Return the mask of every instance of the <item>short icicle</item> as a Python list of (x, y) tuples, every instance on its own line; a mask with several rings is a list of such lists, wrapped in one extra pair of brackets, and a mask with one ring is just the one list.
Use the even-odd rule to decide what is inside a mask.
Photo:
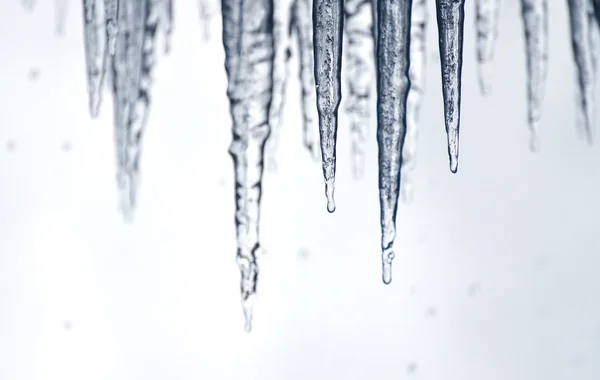
[(101, 42), (99, 29), (98, 26), (103, 18), (99, 15), (96, 0), (83, 0), (84, 31), (84, 42), (87, 77), (87, 83), (89, 102), (89, 111), (92, 118), (96, 118), (99, 114), (99, 110), (102, 98), (102, 88), (104, 80), (106, 68), (106, 54), (105, 44)]
[(266, 143), (265, 154), (266, 166), (269, 171), (277, 171), (277, 153), (282, 125), (282, 119), (289, 72), (290, 47), (291, 17), (291, 10), (292, 4), (290, 0), (276, 0), (274, 3), (274, 22), (273, 20), (275, 58), (274, 59), (273, 86), (273, 93), (270, 111), (270, 134)]
[(528, 110), (528, 124), (531, 136), (529, 145), (531, 151), (536, 152), (539, 148), (539, 125), (542, 113), (542, 105), (545, 91), (548, 66), (548, 21), (547, 0), (521, 0), (522, 12), (522, 19), (524, 24), (527, 68), (527, 88)]
[(592, 27), (597, 27), (589, 21), (591, 21), (589, 16), (592, 5), (589, 0), (568, 0), (572, 49), (577, 75), (576, 75), (578, 119), (582, 122), (587, 142), (591, 144), (593, 140), (593, 130), (595, 106), (595, 74), (594, 53), (591, 39), (592, 35)]
[(315, 160), (319, 159), (320, 152), (318, 120), (315, 91), (314, 60), (313, 34), (312, 25), (312, 4), (313, 0), (295, 0), (292, 9), (292, 25), (296, 35), (299, 57), (301, 94), (303, 122), (303, 142), (304, 146)]
[(420, 110), (424, 95), (425, 85), (427, 55), (426, 44), (426, 28), (428, 20), (427, 0), (413, 0), (411, 16), (410, 59), (409, 75), (410, 81), (410, 89), (408, 95), (406, 114), (406, 135), (402, 154), (401, 183), (401, 189), (400, 193), (404, 202), (408, 203), (412, 202), (414, 194), (412, 174), (416, 166), (417, 145)]
[(492, 64), (494, 57), (494, 51), (498, 33), (499, 11), (500, 0), (476, 0), (475, 9), (476, 7), (476, 45), (478, 69), (478, 75), (480, 90), (483, 95), (488, 95), (491, 90)]

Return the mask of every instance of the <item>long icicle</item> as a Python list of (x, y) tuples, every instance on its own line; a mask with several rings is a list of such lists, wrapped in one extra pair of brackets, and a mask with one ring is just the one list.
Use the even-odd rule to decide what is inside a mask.
[(282, 117), (285, 101), (285, 94), (287, 87), (287, 81), (289, 73), (291, 17), (291, 11), (292, 3), (288, 0), (278, 0), (274, 2), (274, 16), (273, 25), (275, 57), (274, 61), (273, 84), (273, 93), (270, 111), (270, 134), (266, 144), (265, 156), (267, 169), (273, 171), (277, 171), (277, 150), (279, 143), (282, 124)]
[(303, 127), (303, 143), (306, 148), (314, 159), (318, 160), (320, 155), (319, 132), (317, 121), (318, 117), (316, 104), (314, 68), (314, 53), (312, 23), (312, 0), (295, 0), (292, 10), (292, 24), (296, 34), (299, 55), (301, 95), (302, 103)]
[(349, 90), (346, 102), (346, 110), (350, 119), (350, 129), (352, 140), (351, 146), (352, 172), (355, 179), (359, 179), (364, 176), (365, 154), (365, 145), (370, 119), (371, 95), (375, 74), (373, 29), (372, 0), (346, 0), (344, 6), (345, 19), (344, 24), (347, 43), (345, 52), (346, 64), (345, 80)]
[(260, 249), (259, 238), (259, 223), (263, 168), (264, 146), (269, 133), (269, 112), (273, 88), (273, 64), (274, 54), (273, 31), (273, 0), (222, 0), (223, 42), (225, 49), (225, 65), (229, 81), (227, 93), (230, 100), (230, 111), (233, 122), (233, 140), (229, 149), (234, 162), (236, 190), (236, 213), (235, 218), (237, 237), (237, 260), (241, 273), (241, 284), (242, 306), (245, 318), (245, 330), (249, 332), (252, 327), (252, 316), (258, 273), (257, 255)]
[(548, 25), (547, 4), (547, 0), (521, 0), (523, 25), (524, 24), (526, 48), (527, 73), (528, 124), (531, 135), (529, 144), (531, 152), (539, 150), (539, 125), (542, 113), (542, 106), (545, 90), (545, 84), (547, 75), (548, 61)]
[(463, 55), (464, 9), (465, 0), (436, 0), (438, 31), (442, 78), (442, 88), (444, 103), (445, 126), (448, 140), (448, 150), (450, 161), (450, 172), (456, 173), (458, 169), (459, 140), (461, 94), (461, 83)]
[(141, 140), (146, 122), (149, 99), (148, 89), (151, 81), (150, 72), (155, 60), (154, 56), (156, 24), (152, 16), (152, 10), (147, 0), (119, 0), (118, 32), (116, 41), (112, 75), (114, 97), (115, 139), (117, 158), (117, 183), (120, 195), (120, 207), (126, 221), (132, 221), (136, 202), (136, 197), (139, 180), (139, 163)]
[(428, 9), (426, 0), (413, 0), (411, 16), (410, 57), (409, 77), (410, 79), (410, 89), (408, 95), (406, 114), (406, 135), (402, 154), (403, 158), (401, 172), (401, 189), (400, 193), (404, 202), (409, 203), (412, 201), (414, 192), (413, 187), (412, 173), (416, 166), (416, 158), (420, 109), (423, 99), (425, 87), (426, 69), (427, 56), (426, 51), (426, 28), (428, 20)]
[(102, 88), (105, 72), (106, 54), (105, 44), (101, 43), (98, 26), (102, 18), (98, 14), (96, 0), (83, 0), (84, 32), (84, 39), (87, 79), (87, 83), (89, 102), (89, 109), (90, 115), (94, 118), (98, 117), (102, 96)]
[(397, 1), (380, 1), (378, 7), (377, 76), (378, 97), (377, 101), (378, 119), (377, 137), (379, 149), (379, 182), (382, 237), (382, 279), (385, 284), (389, 284), (392, 279), (392, 261), (395, 255), (393, 249), (396, 232), (396, 219), (400, 186), (400, 178), (402, 162), (402, 152), (406, 131), (406, 107), (410, 85), (409, 72), (409, 64), (411, 17), (411, 10), (412, 0), (401, 0)]
[(577, 70), (577, 93), (578, 97), (577, 101), (579, 114), (578, 119), (582, 121), (587, 141), (590, 145), (593, 140), (593, 131), (595, 100), (594, 61), (591, 37), (591, 29), (594, 25), (590, 23), (589, 12), (591, 4), (588, 0), (568, 0), (572, 49), (573, 49), (573, 56)]
[(338, 110), (341, 99), (341, 76), (343, 29), (343, 0), (313, 0), (313, 19), (315, 78), (317, 98), (317, 107), (319, 115), (319, 125), (323, 172), (325, 181), (325, 191), (327, 199), (327, 208), (330, 213), (334, 212), (336, 207), (334, 197), (336, 162), (336, 150), (338, 115)]
[(476, 28), (477, 34), (476, 39), (476, 43), (478, 70), (478, 75), (480, 90), (483, 95), (489, 94), (491, 90), (492, 64), (494, 57), (494, 51), (498, 33), (499, 11), (500, 0), (476, 0)]

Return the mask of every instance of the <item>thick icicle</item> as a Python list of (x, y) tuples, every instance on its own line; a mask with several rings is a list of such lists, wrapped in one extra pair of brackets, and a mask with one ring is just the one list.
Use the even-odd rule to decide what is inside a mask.
[(378, 6), (377, 77), (378, 97), (377, 101), (378, 119), (377, 137), (379, 149), (379, 182), (382, 237), (382, 276), (384, 284), (390, 284), (392, 277), (391, 266), (394, 255), (393, 248), (396, 232), (396, 218), (400, 186), (400, 178), (402, 162), (402, 152), (406, 131), (406, 108), (410, 85), (409, 72), (409, 61), (411, 22), (411, 8), (412, 0), (401, 0), (397, 1), (381, 1)]
[(450, 161), (450, 171), (456, 174), (458, 167), (461, 90), (462, 62), (463, 58), (464, 0), (436, 0), (438, 32), (439, 36), (439, 46), (441, 65), (445, 123), (448, 141), (448, 150)]
[(322, 162), (327, 202), (327, 208), (330, 213), (335, 212), (334, 190), (335, 184), (337, 127), (338, 110), (341, 99), (341, 74), (343, 31), (343, 0), (314, 0), (313, 7), (313, 20), (315, 76), (319, 122)]
[(118, 31), (118, 25), (117, 20), (118, 18), (119, 0), (104, 0), (105, 21), (106, 27), (106, 38), (109, 51), (110, 55), (115, 55), (115, 50), (116, 38)]
[(346, 0), (344, 6), (345, 19), (344, 24), (347, 39), (346, 54), (346, 83), (349, 89), (346, 107), (350, 120), (350, 129), (352, 138), (351, 153), (352, 172), (355, 179), (360, 179), (364, 176), (365, 144), (370, 120), (371, 94), (375, 75), (373, 27), (372, 0)]
[(476, 29), (477, 33), (476, 40), (476, 44), (478, 68), (478, 73), (480, 89), (483, 95), (489, 94), (491, 87), (492, 63), (494, 56), (494, 51), (496, 40), (498, 35), (499, 7), (500, 0), (476, 0)]
[(101, 43), (98, 25), (101, 19), (97, 12), (97, 5), (95, 0), (84, 0), (83, 4), (84, 20), (84, 38), (87, 78), (87, 82), (89, 101), (89, 110), (90, 114), (94, 119), (98, 116), (101, 99), (102, 87), (105, 73), (106, 51), (104, 43)]
[(593, 138), (593, 132), (595, 100), (595, 72), (591, 30), (594, 26), (590, 21), (589, 13), (592, 5), (589, 0), (568, 0), (568, 4), (570, 20), (571, 39), (574, 59), (577, 69), (577, 99), (579, 118), (583, 123), (586, 139), (591, 145)]
[(428, 20), (428, 10), (426, 0), (413, 0), (411, 16), (410, 55), (410, 65), (409, 69), (410, 87), (407, 103), (406, 114), (406, 135), (402, 152), (401, 183), (401, 190), (400, 192), (405, 203), (410, 203), (413, 198), (413, 188), (412, 173), (416, 165), (416, 159), (418, 132), (419, 116), (425, 88), (426, 64), (427, 60), (426, 49), (426, 28)]
[(547, 75), (548, 59), (548, 25), (547, 4), (547, 0), (521, 0), (523, 25), (524, 24), (526, 48), (527, 71), (528, 125), (531, 133), (530, 144), (530, 149), (535, 152), (538, 148), (539, 142), (538, 130), (542, 112), (542, 106), (545, 89), (545, 84)]
[(64, 27), (66, 19), (68, 6), (68, 0), (54, 0), (55, 10), (55, 33), (60, 36), (64, 35)]
[(285, 95), (287, 84), (287, 80), (289, 73), (289, 62), (290, 54), (291, 8), (292, 4), (290, 0), (276, 0), (274, 4), (273, 28), (274, 32), (274, 46), (275, 52), (273, 76), (273, 92), (269, 118), (270, 126), (270, 134), (266, 143), (265, 156), (266, 162), (266, 166), (269, 170), (276, 171), (277, 167), (277, 158), (276, 158), (282, 124), (282, 116), (285, 100)]
[(117, 181), (121, 197), (121, 208), (127, 221), (131, 221), (136, 204), (136, 195), (139, 182), (139, 167), (143, 130), (147, 121), (149, 102), (149, 89), (151, 82), (151, 71), (155, 62), (155, 37), (158, 20), (155, 7), (145, 0), (119, 0), (118, 32), (115, 53), (113, 60), (113, 80), (115, 127), (115, 138), (117, 157)]
[(318, 159), (320, 154), (319, 137), (317, 122), (318, 115), (316, 106), (314, 68), (314, 55), (312, 23), (312, 0), (295, 0), (292, 10), (292, 24), (295, 31), (298, 44), (302, 106), (303, 124), (303, 144), (309, 151), (314, 159)]
[(273, 66), (274, 54), (273, 31), (273, 0), (222, 0), (223, 42), (225, 49), (225, 65), (229, 81), (227, 92), (230, 102), (230, 111), (233, 123), (233, 140), (229, 149), (234, 162), (236, 190), (236, 213), (235, 218), (237, 237), (237, 260), (241, 273), (241, 284), (242, 306), (246, 321), (245, 328), (247, 332), (251, 330), (253, 304), (256, 294), (256, 284), (258, 273), (256, 257), (260, 249), (259, 238), (259, 222), (264, 150), (265, 142), (269, 134), (269, 112), (273, 88)]

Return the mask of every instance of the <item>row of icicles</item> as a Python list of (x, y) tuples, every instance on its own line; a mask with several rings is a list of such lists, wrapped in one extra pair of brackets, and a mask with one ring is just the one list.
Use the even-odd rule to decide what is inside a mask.
[[(379, 149), (379, 180), (382, 238), (382, 270), (384, 283), (390, 284), (399, 194), (409, 201), (412, 197), (411, 173), (415, 166), (419, 111), (425, 85), (427, 0), (221, 0), (223, 37), (233, 139), (229, 150), (235, 164), (237, 259), (241, 274), (242, 305), (246, 321), (246, 330), (250, 331), (258, 273), (257, 256), (259, 252), (259, 218), (263, 164), (274, 168), (292, 41), (297, 45), (303, 116), (303, 143), (315, 159), (321, 154), (328, 211), (335, 212), (334, 196), (338, 107), (341, 103), (343, 38), (345, 82), (348, 96), (345, 103), (350, 122), (353, 175), (359, 179), (364, 171), (364, 146), (371, 113), (370, 103), (374, 81), (377, 88), (377, 138)], [(117, 181), (121, 196), (121, 207), (127, 219), (131, 218), (135, 203), (139, 173), (140, 146), (150, 100), (151, 71), (156, 61), (157, 36), (162, 36), (166, 52), (172, 28), (172, 0), (82, 0), (88, 89), (91, 116), (98, 116), (103, 84), (107, 79), (112, 91), (117, 162)], [(435, 0), (438, 26), (445, 122), (451, 172), (456, 173), (458, 166), (464, 10), (465, 0)], [(594, 94), (600, 15), (600, 0), (568, 0), (573, 55), (577, 70), (578, 131), (591, 143), (594, 119)], [(528, 116), (531, 150), (536, 151), (548, 63), (548, 17), (547, 0), (520, 0), (526, 44)], [(475, 0), (476, 46), (480, 89), (484, 95), (489, 92), (495, 41), (498, 34), (499, 0)], [(208, 23), (212, 14), (207, 0), (198, 0), (207, 37)], [(66, 0), (55, 0), (58, 8), (66, 9)], [(21, 0), (24, 6), (32, 8), (35, 0)]]

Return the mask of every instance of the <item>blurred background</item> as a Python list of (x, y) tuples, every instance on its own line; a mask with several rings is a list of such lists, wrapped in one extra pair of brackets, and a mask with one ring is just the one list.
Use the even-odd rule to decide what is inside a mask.
[(429, 2), (427, 85), (422, 112), (413, 204), (400, 204), (393, 283), (385, 287), (381, 281), (377, 151), (374, 119), (369, 137), (365, 179), (356, 182), (351, 175), (349, 133), (345, 116), (341, 116), (338, 138), (337, 211), (327, 214), (321, 168), (302, 147), (297, 55), (293, 53), (276, 173), (265, 172), (261, 236), (264, 246), (252, 334), (244, 333), (235, 252), (233, 165), (227, 151), (231, 136), (219, 14), (211, 20), (209, 42), (204, 42), (197, 4), (190, 0), (175, 1), (175, 22), (171, 54), (160, 59), (154, 72), (153, 103), (143, 144), (141, 185), (135, 224), (125, 225), (117, 209), (111, 99), (105, 94), (99, 120), (88, 117), (81, 1), (70, 1), (62, 38), (55, 35), (54, 1), (39, 1), (32, 13), (26, 13), (18, 0), (2, 1), (0, 7), (0, 99), (0, 380), (83, 379), (93, 380), (242, 379), (426, 379), (463, 380), (600, 379), (600, 223), (600, 149), (577, 139), (575, 129), (575, 85), (566, 1), (549, 1), (550, 61), (539, 154), (529, 153), (526, 121), (525, 52), (519, 0), (502, 0), (492, 96), (479, 96), (475, 59), (474, 0), (466, 3), (462, 115), (459, 173), (450, 174), (444, 127), (434, 2)]

